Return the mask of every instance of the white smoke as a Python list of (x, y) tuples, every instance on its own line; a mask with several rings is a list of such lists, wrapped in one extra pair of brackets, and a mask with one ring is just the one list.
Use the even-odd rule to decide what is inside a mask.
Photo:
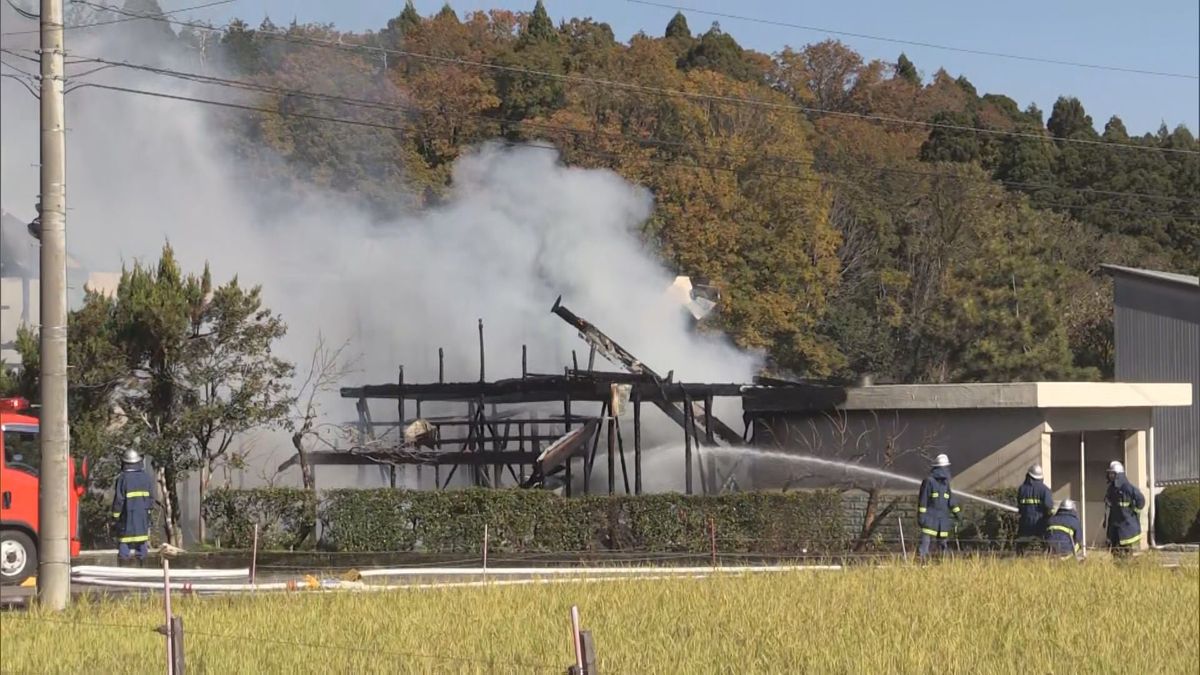
[[(401, 363), (409, 383), (437, 379), (437, 347), (445, 347), (447, 380), (478, 378), (477, 318), (485, 321), (487, 379), (520, 375), (522, 345), (527, 345), (531, 372), (561, 372), (576, 348), (584, 359), (588, 349), (571, 328), (548, 311), (557, 296), (661, 373), (674, 369), (677, 380), (743, 382), (754, 374), (757, 359), (721, 343), (695, 336), (665, 292), (673, 277), (639, 239), (639, 230), (654, 208), (652, 194), (611, 172), (565, 167), (552, 148), (484, 146), (467, 152), (454, 166), (452, 195), (442, 206), (378, 224), (351, 197), (288, 185), (264, 192), (251, 184), (210, 108), (196, 103), (158, 99), (85, 87), (68, 94), (68, 245), (71, 253), (92, 270), (114, 271), (134, 260), (155, 261), (164, 241), (169, 240), (186, 269), (196, 271), (208, 260), (219, 283), (236, 274), (244, 284), (262, 284), (267, 304), (282, 315), (290, 331), (280, 351), (303, 371), (320, 332), (333, 343), (348, 339), (361, 364), (361, 382), (392, 382)], [(2, 191), (5, 209), (28, 219), (37, 198), (38, 103), (11, 79), (4, 79), (2, 103)], [(238, 100), (234, 92), (122, 69), (109, 69), (88, 79), (203, 98)], [(117, 50), (99, 28), (94, 35), (69, 34), (74, 53), (103, 57)], [(339, 401), (327, 408), (335, 421), (351, 418), (352, 405)]]

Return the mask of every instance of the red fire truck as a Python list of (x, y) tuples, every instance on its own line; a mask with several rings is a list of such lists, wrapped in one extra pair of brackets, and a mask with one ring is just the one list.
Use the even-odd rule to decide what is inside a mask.
[[(36, 573), (38, 562), (38, 549), (39, 515), (38, 508), (40, 455), (39, 432), (39, 420), (29, 414), (30, 406), (23, 398), (0, 398), (0, 495), (2, 502), (0, 513), (0, 582), (6, 584), (19, 583)], [(78, 481), (73, 460), (69, 464), (69, 474), (77, 480), (69, 494), (69, 505), (72, 558), (80, 553), (79, 526), (79, 501), (85, 489)]]

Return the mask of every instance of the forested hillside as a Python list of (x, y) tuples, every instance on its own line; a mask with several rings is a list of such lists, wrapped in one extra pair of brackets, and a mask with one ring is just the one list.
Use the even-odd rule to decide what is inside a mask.
[[(726, 330), (741, 345), (767, 350), (775, 370), (813, 377), (852, 377), (865, 373), (905, 382), (1094, 378), (1112, 374), (1111, 290), (1098, 268), (1104, 261), (1197, 274), (1200, 269), (1200, 142), (1184, 127), (1134, 137), (1115, 116), (1099, 132), (1080, 101), (1063, 96), (1048, 113), (997, 93), (979, 93), (968, 79), (897, 54), (895, 63), (868, 61), (837, 40), (796, 46), (771, 55), (749, 51), (715, 24), (698, 32), (679, 14), (668, 25), (621, 44), (606, 23), (583, 17), (555, 26), (539, 2), (528, 14), (497, 11), (460, 16), (450, 7), (424, 18), (409, 5), (377, 32), (350, 35), (330, 26), (234, 23), (216, 32), (181, 21), (133, 21), (119, 26), (143, 44), (153, 38), (187, 51), (187, 70), (254, 84), (240, 100), (264, 111), (220, 110), (238, 153), (273, 176), (353, 194), (377, 212), (382, 227), (401, 209), (435, 207), (446, 191), (452, 162), (474, 145), (499, 137), (515, 144), (549, 140), (571, 165), (608, 168), (654, 192), (657, 209), (641, 235), (669, 269), (717, 284), (724, 293), (723, 309), (708, 328)], [(154, 0), (127, 3), (126, 12), (158, 13)]]

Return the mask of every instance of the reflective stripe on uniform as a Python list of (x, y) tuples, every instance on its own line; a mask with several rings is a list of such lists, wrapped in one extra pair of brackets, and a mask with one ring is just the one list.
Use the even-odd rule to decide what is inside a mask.
[(1035, 505), (1040, 504), (1041, 500), (1037, 498), (1024, 498), (1020, 500), (1020, 504)]
[(146, 498), (150, 497), (150, 491), (132, 491), (126, 493), (124, 497), (129, 498), (146, 497)]
[(149, 540), (149, 535), (132, 535), (128, 536), (122, 536), (117, 540), (121, 543), (130, 543), (145, 542)]
[(927, 535), (934, 536), (938, 536), (938, 531), (927, 528), (920, 528), (922, 533)]
[(1120, 540), (1119, 543), (1121, 546), (1132, 544), (1138, 542), (1141, 538), (1143, 534), (1139, 533), (1138, 534), (1126, 539)]
[(938, 535), (941, 538), (948, 538), (949, 534), (949, 532), (939, 532)]
[(927, 508), (923, 506), (919, 507), (918, 508), (918, 512), (921, 513), (925, 513), (927, 512)]
[(935, 491), (933, 493), (932, 491), (930, 497), (934, 499), (938, 498), (940, 493)]
[(1130, 501), (1118, 501), (1118, 505), (1123, 507), (1127, 507), (1131, 506), (1132, 502)]
[(1066, 533), (1069, 537), (1073, 539), (1075, 535), (1074, 529), (1063, 525), (1052, 525), (1048, 527), (1048, 530), (1053, 531), (1060, 531)]
[(119, 518), (121, 514), (120, 512), (113, 512), (112, 515), (113, 518)]
[(951, 510), (953, 511), (951, 512), (957, 513), (961, 511), (961, 507), (959, 506), (954, 506)]

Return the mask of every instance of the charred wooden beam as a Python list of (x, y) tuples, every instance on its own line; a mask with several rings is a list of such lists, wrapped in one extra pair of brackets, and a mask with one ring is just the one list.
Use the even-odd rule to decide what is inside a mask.
[[(309, 453), (310, 463), (314, 465), (332, 465), (351, 466), (374, 465), (433, 465), (440, 466), (465, 464), (471, 465), (532, 463), (537, 460), (537, 453), (525, 451), (502, 451), (482, 450), (476, 451), (431, 452), (354, 452), (320, 451)], [(298, 457), (294, 456), (277, 467), (281, 471), (298, 464)]]
[(596, 435), (600, 420), (593, 418), (583, 425), (559, 437), (536, 458), (537, 466), (543, 473), (547, 473), (563, 464), (572, 457), (586, 454), (587, 446), (587, 441)]
[[(674, 387), (666, 387), (664, 379), (594, 325), (575, 314), (561, 304), (561, 295), (556, 301), (551, 311), (578, 330), (580, 336), (608, 360), (636, 375), (648, 376), (661, 390), (661, 400), (651, 401), (680, 426), (695, 424), (694, 414), (687, 414), (672, 402), (667, 390)], [(731, 444), (740, 444), (741, 435), (714, 417), (712, 424), (717, 434), (723, 442)], [(692, 436), (699, 440), (699, 433), (692, 433)], [(691, 398), (684, 391), (685, 400)], [(703, 431), (694, 428), (692, 432)]]

